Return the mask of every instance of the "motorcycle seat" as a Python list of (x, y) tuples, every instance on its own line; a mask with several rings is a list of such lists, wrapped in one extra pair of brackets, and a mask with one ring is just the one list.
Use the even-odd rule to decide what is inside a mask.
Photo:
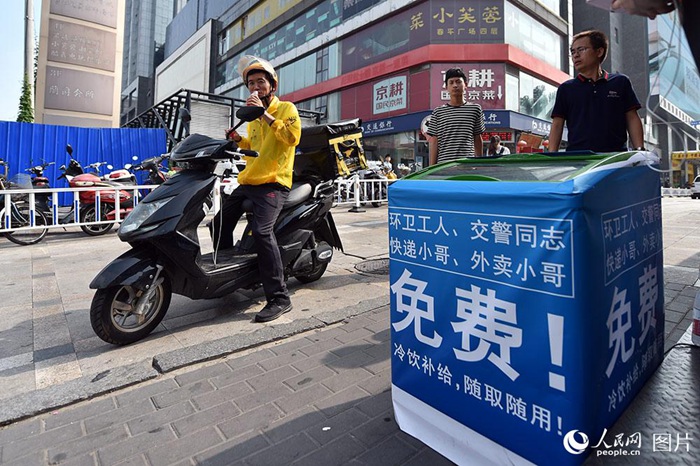
[[(294, 182), (287, 198), (283, 206), (283, 210), (293, 207), (300, 204), (309, 198), (313, 192), (313, 188), (310, 183), (302, 182)], [(243, 202), (242, 206), (245, 212), (252, 212), (253, 208), (253, 203), (247, 199)]]

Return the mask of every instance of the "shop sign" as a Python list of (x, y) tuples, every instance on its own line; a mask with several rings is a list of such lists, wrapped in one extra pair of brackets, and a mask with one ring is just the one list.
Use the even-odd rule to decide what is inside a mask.
[(483, 141), (488, 142), (492, 136), (498, 136), (502, 143), (509, 143), (514, 142), (513, 133), (512, 131), (490, 131), (484, 132), (481, 136)]
[(372, 135), (376, 135), (380, 133), (394, 133), (393, 123), (392, 119), (385, 119), (372, 122), (365, 123), (362, 125), (363, 129), (363, 135), (368, 136)]
[(551, 130), (551, 123), (545, 121), (541, 121), (533, 119), (531, 123), (532, 131), (535, 133), (548, 135)]
[(510, 112), (501, 110), (503, 111), (485, 111), (484, 114), (485, 125), (487, 128), (490, 127), (499, 128), (497, 127), (505, 128), (510, 127)]
[[(503, 40), (504, 17), (503, 12), (503, 2), (499, 0), (472, 0), (469, 4), (445, 0), (431, 1), (431, 11), (428, 19), (431, 29), (431, 43), (451, 42), (498, 42)], [(416, 23), (425, 19), (420, 17), (412, 20)]]
[(421, 125), (421, 121), (429, 117), (432, 112), (419, 112), (415, 113), (365, 122), (362, 123), (363, 134), (365, 137), (396, 133), (406, 131), (413, 131)]
[(440, 87), (439, 101), (436, 106), (440, 105), (450, 100), (449, 92), (444, 83), (445, 74), (448, 69), (458, 67), (462, 69), (467, 77), (466, 88), (466, 101), (480, 105), (484, 109), (496, 109), (505, 107), (505, 64), (479, 64), (457, 63), (455, 64), (449, 64), (433, 66), (431, 74), (431, 79), (435, 82), (443, 83)]
[(700, 159), (700, 151), (687, 151), (689, 152), (681, 151), (675, 151), (671, 153), (671, 158), (675, 160), (696, 159)]
[(538, 119), (528, 115), (524, 115), (516, 112), (511, 112), (511, 123), (509, 127), (514, 129), (528, 132), (543, 136), (548, 136), (551, 129), (551, 122)]
[(407, 108), (407, 79), (405, 75), (386, 79), (374, 84), (373, 89), (373, 114), (378, 114)]

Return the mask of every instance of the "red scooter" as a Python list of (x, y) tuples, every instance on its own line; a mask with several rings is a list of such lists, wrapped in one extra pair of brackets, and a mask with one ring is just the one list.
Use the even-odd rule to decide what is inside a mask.
[[(98, 190), (79, 191), (79, 203), (74, 201), (70, 211), (65, 216), (69, 219), (75, 217), (75, 211), (78, 210), (80, 222), (109, 221), (113, 222), (79, 226), (85, 233), (92, 236), (97, 236), (105, 234), (111, 230), (116, 219), (117, 205), (118, 201), (120, 219), (125, 218), (133, 209), (134, 203), (133, 194), (126, 190), (113, 191), (109, 190), (99, 190), (99, 203), (97, 202), (98, 196)], [(108, 181), (93, 173), (85, 173), (81, 165), (73, 156), (72, 146), (68, 143), (66, 150), (70, 158), (68, 166), (63, 165), (59, 168), (62, 172), (58, 179), (65, 178), (71, 187), (100, 187), (107, 186), (124, 187), (124, 184)], [(97, 163), (89, 166), (96, 168)]]

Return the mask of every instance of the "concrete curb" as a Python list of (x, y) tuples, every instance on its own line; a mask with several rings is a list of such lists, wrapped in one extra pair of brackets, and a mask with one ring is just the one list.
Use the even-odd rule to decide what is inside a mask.
[(95, 376), (78, 378), (65, 383), (26, 393), (13, 398), (0, 401), (0, 426), (2, 426), (58, 408), (66, 406), (155, 378), (159, 375), (148, 361), (142, 361), (137, 363), (108, 370)]
[(156, 355), (151, 361), (143, 361), (109, 370), (95, 376), (78, 378), (65, 383), (37, 390), (9, 399), (0, 400), (0, 427), (17, 421), (105, 394), (156, 378), (161, 375), (188, 366), (214, 359), (289, 337), (304, 332), (325, 327), (368, 312), (389, 304), (387, 296), (363, 301), (341, 309), (323, 312), (313, 317), (281, 324), (269, 324), (254, 332), (227, 337)]

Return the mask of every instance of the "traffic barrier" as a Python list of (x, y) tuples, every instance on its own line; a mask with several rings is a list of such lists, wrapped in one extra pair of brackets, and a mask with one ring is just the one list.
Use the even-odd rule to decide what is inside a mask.
[[(9, 212), (12, 204), (20, 197), (29, 204), (30, 218), (30, 225), (19, 228), (10, 228), (9, 222), (0, 222), (0, 234), (13, 231), (41, 228), (53, 229), (77, 226), (113, 223), (121, 223), (124, 219), (116, 208), (116, 219), (109, 220), (85, 222), (81, 221), (79, 213), (82, 206), (79, 197), (79, 192), (92, 191), (97, 191), (97, 200), (105, 192), (114, 193), (116, 189), (131, 193), (135, 206), (144, 195), (157, 187), (157, 185), (134, 185), (116, 187), (108, 186), (72, 187), (29, 190), (23, 189), (12, 189), (0, 191), (0, 211)], [(387, 202), (388, 185), (397, 180), (360, 179), (356, 176), (336, 180), (336, 190), (334, 198), (334, 207), (343, 205), (354, 206), (358, 209), (368, 203), (375, 203)], [(35, 221), (36, 201), (36, 194), (50, 194), (53, 208), (52, 215), (47, 216), (47, 225), (36, 225)], [(209, 212), (210, 216), (220, 210), (222, 185), (217, 179), (212, 197), (212, 207)], [(73, 211), (65, 212), (64, 206), (58, 207), (58, 193), (72, 193), (73, 203)], [(114, 199), (119, 204), (118, 195)], [(72, 216), (67, 220), (66, 215)]]
[(665, 188), (665, 187), (661, 189), (661, 195), (664, 197), (689, 197), (692, 193), (691, 189), (685, 188)]
[[(0, 222), (0, 234), (12, 231), (35, 229), (55, 229), (75, 226), (120, 223), (124, 219), (120, 214), (120, 208), (115, 209), (115, 219), (98, 221), (86, 222), (81, 221), (80, 216), (81, 208), (85, 205), (80, 203), (79, 192), (92, 191), (96, 192), (96, 200), (97, 212), (94, 218), (99, 218), (100, 197), (108, 193), (114, 194), (116, 190), (129, 192), (132, 196), (135, 206), (143, 196), (145, 192), (149, 192), (157, 187), (156, 185), (132, 185), (128, 186), (99, 186), (41, 189), (32, 190), (20, 189), (8, 189), (0, 192), (0, 211), (10, 212), (12, 204), (21, 199), (28, 204), (30, 213), (29, 220), (31, 225), (18, 228), (10, 228), (9, 219), (4, 215), (5, 222)], [(52, 212), (47, 217), (47, 225), (36, 225), (36, 194), (51, 195)], [(58, 206), (58, 194), (67, 192), (73, 194), (72, 209), (66, 213), (65, 209), (72, 206)], [(114, 196), (114, 200), (117, 206), (120, 205), (119, 196)]]
[(368, 203), (379, 203), (388, 201), (388, 186), (396, 180), (382, 179), (362, 179), (355, 175), (348, 178), (340, 178), (335, 181), (336, 188), (334, 198), (334, 206), (346, 205), (350, 205), (358, 209)]

